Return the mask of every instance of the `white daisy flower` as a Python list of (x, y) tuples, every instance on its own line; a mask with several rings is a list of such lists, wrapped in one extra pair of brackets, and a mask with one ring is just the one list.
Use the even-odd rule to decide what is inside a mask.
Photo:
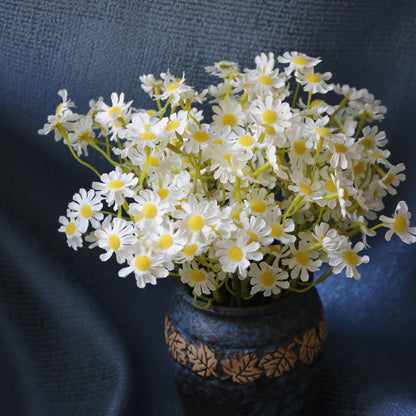
[(367, 126), (362, 129), (363, 136), (358, 140), (359, 144), (363, 146), (365, 150), (370, 151), (380, 151), (380, 148), (385, 146), (388, 142), (385, 131), (378, 131), (378, 126)]
[(176, 133), (182, 135), (186, 129), (188, 113), (182, 110), (174, 113), (169, 116), (169, 120), (166, 125), (165, 130), (166, 130), (166, 134), (171, 137), (175, 137)]
[(213, 66), (209, 66), (205, 67), (205, 71), (210, 74), (221, 78), (226, 78), (232, 76), (238, 75), (239, 73), (239, 67), (237, 63), (231, 61), (223, 60), (222, 61), (216, 62)]
[(190, 153), (198, 154), (199, 151), (207, 149), (212, 142), (213, 138), (213, 132), (211, 128), (210, 124), (203, 123), (202, 125), (199, 125), (194, 122), (190, 122), (188, 125), (188, 131), (183, 134), (186, 139), (184, 143), (185, 152)]
[(215, 200), (205, 200), (199, 201), (194, 196), (190, 196), (187, 201), (183, 201), (180, 209), (175, 210), (171, 215), (178, 220), (178, 226), (184, 230), (190, 238), (195, 237), (201, 234), (208, 238), (212, 238), (214, 233), (214, 229), (222, 216), (219, 206)]
[(272, 211), (268, 211), (263, 217), (267, 224), (270, 228), (270, 236), (274, 239), (284, 244), (294, 243), (296, 240), (296, 236), (292, 234), (288, 234), (295, 230), (295, 224), (293, 220), (289, 218), (285, 220), (285, 224), (283, 226), (280, 210), (274, 210)]
[(196, 257), (202, 254), (207, 250), (209, 245), (212, 241), (212, 239), (207, 239), (203, 234), (199, 234), (197, 239), (195, 235), (187, 241), (182, 250), (177, 253), (172, 259), (173, 263), (181, 264), (192, 261)]
[(95, 134), (93, 130), (93, 121), (91, 117), (87, 116), (81, 116), (76, 122), (72, 124), (72, 132), (68, 136), (69, 141), (76, 152), (78, 156), (84, 155), (88, 157), (88, 141), (95, 138)]
[(114, 92), (111, 95), (111, 106), (104, 103), (104, 100), (99, 100), (96, 104), (96, 108), (95, 121), (97, 122), (107, 129), (111, 131), (112, 134), (110, 138), (111, 140), (115, 140), (116, 134), (129, 123), (131, 115), (131, 105), (133, 101), (124, 102), (124, 93), (118, 94)]
[(168, 201), (161, 199), (157, 192), (147, 189), (141, 189), (135, 198), (135, 202), (129, 204), (129, 213), (134, 219), (136, 226), (140, 229), (144, 229), (149, 226), (156, 227), (162, 223), (164, 217), (172, 208)]
[(386, 232), (385, 237), (389, 242), (393, 234), (398, 235), (401, 240), (407, 244), (411, 244), (416, 242), (416, 227), (410, 227), (410, 222), (411, 214), (408, 210), (408, 207), (405, 201), (400, 201), (397, 205), (394, 214), (392, 218), (384, 216), (385, 215), (380, 216), (380, 219), (389, 230)]
[(204, 268), (199, 266), (195, 260), (190, 263), (184, 263), (181, 269), (179, 269), (179, 273), (182, 283), (187, 284), (192, 288), (196, 295), (200, 296), (203, 294), (208, 295), (215, 291), (216, 285), (215, 275), (213, 272), (209, 272)]
[(254, 101), (253, 102), (249, 110), (258, 123), (266, 127), (268, 134), (273, 134), (270, 132), (279, 133), (283, 133), (285, 129), (291, 126), (291, 122), (289, 121), (292, 115), (290, 106), (287, 102), (283, 102), (279, 99), (274, 100), (272, 96), (266, 96), (264, 101), (259, 99)]
[[(159, 119), (150, 115), (146, 112), (133, 113), (131, 122), (127, 126), (125, 130), (119, 136), (130, 141), (129, 146), (138, 146), (143, 149), (147, 147), (153, 148), (157, 145), (162, 150), (167, 143), (168, 137), (166, 133), (166, 127), (168, 123), (168, 118)], [(123, 157), (126, 157), (122, 154)]]
[(219, 106), (213, 106), (212, 109), (214, 113), (213, 117), (213, 121), (211, 125), (220, 129), (221, 131), (224, 127), (228, 126), (235, 131), (242, 132), (242, 126), (244, 123), (245, 118), (245, 114), (240, 104), (230, 99), (227, 102), (223, 101), (219, 102)]
[(357, 253), (364, 249), (364, 243), (358, 242), (352, 249), (350, 241), (346, 240), (344, 244), (335, 251), (329, 251), (328, 254), (329, 261), (329, 265), (333, 267), (333, 273), (338, 274), (342, 272), (345, 268), (345, 275), (349, 278), (354, 277), (357, 281), (360, 277), (360, 274), (356, 268), (361, 264), (370, 262), (368, 256), (359, 257)]
[(256, 68), (254, 69), (245, 69), (242, 78), (242, 83), (248, 86), (249, 97), (252, 98), (260, 97), (268, 95), (276, 95), (281, 88), (285, 86), (285, 78), (284, 74), (280, 74), (278, 68), (275, 68), (275, 62), (274, 55), (271, 51), (268, 55), (262, 53), (255, 58)]
[(153, 74), (146, 74), (148, 75), (143, 75), (139, 77), (141, 84), (142, 89), (148, 94), (150, 98), (153, 98), (155, 90), (155, 87), (158, 86), (162, 85), (162, 81), (160, 80), (156, 80)]
[(174, 257), (182, 250), (183, 250), (188, 241), (183, 231), (184, 230), (177, 230), (173, 222), (169, 220), (165, 220), (162, 225), (159, 226), (154, 229), (150, 228), (148, 233), (146, 233), (146, 238), (149, 242), (148, 244), (154, 252), (159, 252), (170, 258)]
[(270, 194), (267, 189), (263, 188), (253, 190), (247, 195), (243, 201), (244, 205), (252, 215), (260, 216), (265, 215), (269, 211), (276, 207), (276, 202), (274, 199), (274, 194)]
[(83, 247), (82, 234), (77, 222), (68, 218), (64, 216), (59, 216), (59, 222), (61, 225), (58, 230), (60, 232), (65, 233), (67, 240), (67, 245), (72, 248), (76, 251), (78, 247)]
[(135, 226), (131, 223), (121, 218), (115, 217), (111, 220), (109, 215), (101, 227), (95, 231), (95, 236), (98, 241), (98, 246), (107, 251), (100, 255), (100, 261), (108, 261), (114, 252), (117, 260), (116, 261), (120, 264), (130, 259), (132, 255), (134, 245), (138, 242)]
[(320, 93), (324, 94), (330, 91), (334, 88), (334, 84), (329, 84), (325, 83), (333, 76), (330, 72), (322, 73), (315, 73), (311, 71), (306, 72), (298, 74), (298, 79), (301, 85), (303, 85), (304, 90), (313, 93)]
[(382, 105), (380, 100), (376, 100), (373, 94), (370, 93), (365, 89), (360, 90), (361, 95), (360, 99), (349, 102), (349, 106), (358, 116), (362, 116), (365, 114), (366, 120), (381, 120), (384, 118), (384, 114), (388, 111), (386, 107)]
[(139, 288), (144, 288), (148, 283), (155, 286), (158, 278), (166, 278), (169, 274), (169, 270), (172, 270), (173, 264), (166, 262), (165, 257), (159, 253), (154, 253), (148, 248), (140, 244), (136, 244), (134, 250), (133, 255), (128, 262), (128, 267), (122, 268), (118, 273), (119, 276), (123, 278), (132, 273), (134, 273), (136, 279), (136, 283)]
[(285, 253), (288, 257), (282, 259), (282, 264), (286, 265), (290, 270), (290, 275), (292, 279), (296, 279), (300, 278), (301, 281), (306, 282), (310, 279), (310, 273), (312, 273), (319, 270), (322, 264), (322, 260), (318, 259), (319, 254), (317, 251), (307, 252), (306, 251), (309, 247), (308, 243), (303, 240), (300, 240), (298, 249), (297, 250), (293, 244), (289, 244), (289, 249), (287, 253)]
[(117, 166), (115, 170), (101, 175), (101, 182), (93, 182), (92, 187), (97, 191), (97, 195), (105, 197), (107, 203), (110, 207), (114, 205), (114, 210), (123, 205), (126, 197), (132, 197), (135, 195), (135, 191), (131, 188), (137, 184), (138, 178), (132, 173), (123, 173), (121, 167)]
[(68, 216), (79, 223), (78, 225), (81, 232), (86, 232), (90, 222), (93, 228), (98, 228), (101, 224), (100, 222), (104, 216), (100, 211), (103, 206), (101, 202), (101, 197), (97, 195), (93, 190), (86, 191), (85, 189), (81, 188), (78, 193), (74, 194), (73, 199), (68, 206), (69, 211)]
[(351, 159), (356, 158), (354, 159), (360, 158), (356, 150), (355, 141), (353, 137), (347, 137), (343, 134), (333, 134), (330, 140), (325, 140), (325, 145), (331, 153), (330, 164), (334, 169), (338, 167), (345, 170), (351, 165)]
[(322, 197), (322, 192), (321, 183), (318, 181), (312, 182), (310, 178), (305, 177), (301, 170), (296, 170), (292, 172), (291, 179), (293, 184), (288, 186), (289, 190), (293, 191), (295, 195), (299, 195), (303, 196), (304, 200), (310, 202), (321, 199)]
[(393, 195), (397, 194), (396, 188), (400, 183), (406, 179), (406, 174), (402, 173), (405, 169), (405, 165), (402, 163), (400, 163), (396, 166), (392, 166), (388, 171), (385, 176), (380, 179), (380, 185), (384, 187), (388, 192), (389, 194)]
[(344, 97), (349, 99), (351, 101), (356, 100), (360, 98), (362, 94), (361, 91), (353, 87), (351, 87), (347, 84), (342, 85), (338, 83), (334, 87), (334, 92), (339, 95), (343, 95)]
[(160, 75), (163, 82), (162, 87), (161, 85), (162, 94), (155, 97), (164, 100), (171, 99), (171, 104), (178, 104), (183, 99), (189, 98), (194, 95), (193, 90), (190, 86), (186, 85), (185, 80), (184, 73), (181, 79), (175, 78), (169, 71), (166, 73), (161, 73)]
[(254, 262), (250, 267), (248, 274), (250, 278), (250, 283), (252, 286), (250, 293), (252, 295), (262, 291), (265, 297), (281, 293), (281, 289), (289, 289), (289, 283), (287, 280), (289, 276), (287, 272), (281, 270), (278, 264), (280, 260), (276, 259), (271, 266), (265, 262), (261, 262), (259, 266)]
[(245, 230), (239, 229), (233, 239), (221, 240), (217, 241), (215, 246), (216, 248), (215, 254), (221, 264), (223, 272), (233, 273), (237, 271), (241, 280), (247, 276), (247, 269), (250, 264), (250, 260), (260, 261), (264, 256), (258, 250), (260, 246), (258, 242), (253, 242), (249, 243), (250, 237)]
[(246, 232), (250, 237), (249, 243), (254, 242), (258, 242), (262, 246), (267, 246), (273, 242), (273, 238), (271, 235), (271, 226), (270, 228), (264, 219), (257, 218), (253, 215), (249, 217), (246, 212), (242, 212), (240, 216), (240, 220), (241, 226)]
[(281, 56), (278, 57), (278, 61), (284, 64), (288, 64), (285, 70), (286, 75), (290, 75), (293, 71), (296, 71), (302, 73), (309, 70), (321, 62), (321, 58), (314, 58), (304, 54), (294, 51), (292, 52), (286, 52)]

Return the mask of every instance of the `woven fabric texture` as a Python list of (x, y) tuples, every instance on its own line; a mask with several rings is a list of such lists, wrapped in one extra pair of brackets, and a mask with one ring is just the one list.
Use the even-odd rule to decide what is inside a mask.
[[(89, 187), (93, 176), (74, 161), (65, 147), (37, 134), (58, 101), (56, 91), (65, 87), (82, 112), (90, 99), (102, 96), (108, 101), (112, 91), (123, 92), (140, 108), (152, 104), (140, 87), (139, 75), (167, 71), (180, 75), (185, 71), (188, 83), (200, 89), (214, 81), (204, 73), (204, 67), (224, 58), (241, 63), (241, 67), (253, 66), (254, 57), (261, 52), (295, 50), (323, 58), (320, 69), (332, 71), (334, 81), (369, 90), (389, 108), (382, 128), (389, 136), (393, 163), (404, 162), (407, 167), (407, 180), (398, 190), (412, 212), (416, 212), (416, 195), (413, 191), (416, 177), (416, 119), (414, 115), (416, 75), (416, 5), (415, 1), (301, 0), (286, 1), (174, 0), (77, 0), (56, 2), (51, 0), (1, 0), (0, 5), (0, 97), (2, 192), (0, 199), (0, 415), (116, 415), (181, 416), (181, 410), (173, 383), (168, 354), (163, 342), (163, 320), (172, 286), (168, 279), (143, 291), (136, 289), (134, 279), (117, 279), (117, 265), (100, 262), (96, 252), (85, 249), (73, 253), (57, 230), (59, 215), (63, 215), (69, 199), (81, 187)], [(340, 275), (326, 281), (319, 289), (327, 315), (329, 333), (319, 405), (319, 415), (338, 416), (416, 415), (415, 299), (416, 250), (396, 240), (387, 245), (382, 235), (370, 241), (370, 263), (361, 267), (362, 277), (357, 283)], [(389, 216), (398, 199), (390, 198), (385, 210)], [(101, 167), (102, 161), (94, 155), (91, 161)]]

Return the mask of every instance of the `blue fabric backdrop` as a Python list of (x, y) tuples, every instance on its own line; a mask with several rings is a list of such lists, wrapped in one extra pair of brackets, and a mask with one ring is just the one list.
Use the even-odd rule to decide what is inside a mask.
[[(264, 1), (196, 0), (183, 1), (81, 0), (64, 1), (40, 0), (2, 0), (0, 7), (0, 156), (1, 162), (0, 231), (0, 415), (182, 415), (171, 376), (167, 351), (164, 345), (162, 324), (173, 282), (166, 280), (143, 291), (136, 289), (134, 279), (118, 280), (115, 264), (102, 264), (93, 250), (71, 251), (58, 231), (57, 217), (63, 214), (72, 195), (82, 186), (88, 187), (92, 179), (90, 172), (76, 163), (64, 146), (56, 144), (51, 136), (37, 136), (37, 132), (57, 103), (56, 91), (65, 87), (82, 111), (90, 98), (102, 96), (108, 101), (112, 91), (124, 92), (139, 108), (150, 104), (137, 79), (143, 73), (159, 73), (168, 69), (177, 75), (186, 70), (188, 83), (200, 89), (211, 82), (202, 68), (222, 59), (236, 60), (243, 67), (252, 66), (254, 56), (263, 51), (278, 54), (294, 49), (323, 59), (325, 68), (333, 73), (334, 81), (368, 89), (389, 108), (383, 127), (389, 137), (393, 163), (405, 162), (408, 180), (398, 190), (416, 216), (416, 139), (415, 95), (416, 75), (416, 4), (413, 0), (365, 2), (357, 0)], [(361, 267), (362, 279), (357, 282), (338, 275), (324, 283), (319, 289), (326, 311), (329, 333), (320, 399), (320, 415), (339, 416), (416, 415), (415, 246), (406, 246), (396, 239), (388, 245), (381, 236), (371, 240), (370, 263)], [(398, 198), (390, 198), (385, 214), (390, 216)]]

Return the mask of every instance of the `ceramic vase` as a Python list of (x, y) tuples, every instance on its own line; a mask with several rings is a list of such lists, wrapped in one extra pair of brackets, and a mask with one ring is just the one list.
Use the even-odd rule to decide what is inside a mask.
[(266, 306), (234, 308), (213, 305), (204, 311), (193, 306), (193, 298), (187, 289), (179, 283), (175, 289), (165, 321), (165, 337), (172, 359), (177, 388), (185, 416), (265, 416), (314, 415), (320, 376), (320, 363), (326, 339), (326, 323), (322, 304), (315, 288), (303, 294), (289, 294)]

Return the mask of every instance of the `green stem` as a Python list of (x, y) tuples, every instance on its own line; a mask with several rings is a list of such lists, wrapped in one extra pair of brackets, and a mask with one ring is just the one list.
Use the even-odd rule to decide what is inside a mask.
[(99, 172), (96, 169), (86, 162), (80, 159), (76, 154), (69, 140), (68, 135), (65, 129), (59, 124), (58, 123), (57, 128), (58, 130), (64, 139), (70, 150), (74, 158), (81, 164), (89, 168), (90, 169), (99, 177), (101, 176)]

